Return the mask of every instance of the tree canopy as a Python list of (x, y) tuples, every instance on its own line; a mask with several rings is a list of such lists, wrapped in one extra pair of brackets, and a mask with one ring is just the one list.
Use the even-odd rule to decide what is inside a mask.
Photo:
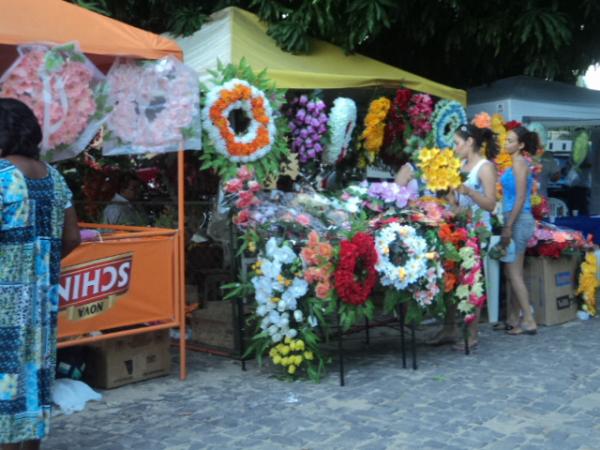
[(311, 51), (311, 36), (337, 44), (349, 52), (359, 52), (387, 63), (449, 85), (466, 88), (510, 76), (523, 74), (570, 82), (585, 71), (590, 64), (600, 61), (600, 2), (594, 0), (382, 0), (72, 0), (76, 3), (120, 20), (157, 33), (168, 31), (176, 35), (188, 35), (199, 29), (211, 13), (228, 6), (238, 6), (258, 14), (268, 25), (268, 33), (283, 50), (295, 53), (306, 53)]

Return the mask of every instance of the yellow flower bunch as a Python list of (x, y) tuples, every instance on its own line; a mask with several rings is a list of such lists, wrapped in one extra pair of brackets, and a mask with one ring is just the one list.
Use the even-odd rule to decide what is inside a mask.
[(596, 316), (596, 291), (600, 285), (600, 284), (597, 278), (596, 271), (597, 258), (594, 252), (588, 252), (584, 260), (581, 265), (581, 272), (579, 276), (579, 284), (576, 294), (582, 294), (585, 303), (583, 308), (589, 315)]
[(424, 148), (419, 153), (418, 160), (418, 164), (423, 174), (423, 178), (426, 183), (428, 189), (434, 192), (446, 190), (459, 187), (462, 183), (460, 172), (461, 164), (459, 159), (451, 149), (440, 150), (439, 148)]
[(492, 116), (491, 121), (491, 130), (496, 134), (496, 138), (500, 151), (495, 161), (499, 171), (503, 172), (512, 166), (512, 160), (510, 156), (506, 151), (505, 145), (508, 132), (505, 127), (504, 119), (502, 115), (497, 113)]
[(295, 340), (288, 337), (286, 337), (283, 343), (278, 344), (270, 350), (269, 355), (275, 365), (280, 365), (288, 370), (286, 371), (291, 375), (295, 374), (298, 368), (305, 361), (310, 361), (314, 359), (314, 356), (312, 352), (306, 350), (304, 341), (300, 339)]
[(364, 120), (365, 129), (363, 131), (361, 135), (361, 139), (363, 142), (363, 147), (367, 152), (367, 156), (369, 162), (373, 162), (383, 143), (385, 127), (385, 121), (392, 103), (388, 98), (381, 97), (371, 102), (368, 112)]

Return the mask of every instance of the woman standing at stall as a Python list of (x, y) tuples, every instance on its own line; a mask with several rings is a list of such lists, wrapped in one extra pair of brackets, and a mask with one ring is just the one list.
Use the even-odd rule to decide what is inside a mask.
[(13, 99), (0, 99), (0, 417), (0, 441), (3, 450), (39, 448), (41, 439), (48, 433), (51, 407), (51, 386), (54, 379), (56, 346), (56, 331), (58, 308), (58, 288), (61, 258), (71, 252), (80, 242), (76, 213), (71, 203), (71, 194), (62, 176), (53, 168), (39, 160), (42, 132), (34, 114), (24, 103)]
[[(471, 210), (473, 218), (486, 226), (491, 230), (491, 213), (496, 207), (496, 188), (497, 176), (494, 164), (490, 161), (495, 158), (498, 152), (498, 147), (493, 132), (489, 129), (468, 124), (462, 126), (456, 131), (454, 139), (454, 151), (463, 162), (462, 170), (466, 175), (466, 181), (455, 191), (450, 193), (449, 199), (457, 210)], [(444, 326), (437, 338), (430, 344), (442, 344), (454, 342), (456, 338), (456, 305), (448, 305), (447, 313)], [(480, 310), (477, 309), (476, 318), (469, 327), (469, 346), (474, 349), (478, 344), (478, 325)], [(462, 350), (462, 345), (456, 345), (455, 350)]]
[(504, 264), (509, 287), (514, 295), (510, 296), (512, 303), (508, 305), (507, 322), (507, 333), (511, 335), (532, 334), (537, 334), (537, 325), (533, 317), (527, 289), (523, 277), (523, 267), (526, 248), (528, 242), (535, 232), (535, 221), (531, 212), (531, 194), (533, 183), (533, 176), (523, 153), (534, 154), (538, 148), (539, 140), (537, 134), (529, 131), (524, 127), (518, 127), (508, 133), (506, 141), (506, 149), (512, 159), (512, 167), (505, 171), (501, 179), (503, 191), (503, 201), (502, 201), (504, 224), (501, 237), (501, 243), (506, 248), (512, 239), (514, 243), (516, 256), (515, 262)]

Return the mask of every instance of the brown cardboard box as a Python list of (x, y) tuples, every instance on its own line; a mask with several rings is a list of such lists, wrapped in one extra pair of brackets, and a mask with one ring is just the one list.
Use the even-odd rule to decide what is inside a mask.
[(524, 277), (530, 296), (530, 300), (535, 312), (535, 319), (538, 324), (547, 325), (561, 324), (576, 319), (577, 305), (575, 298), (576, 282), (575, 276), (580, 259), (576, 257), (562, 257), (556, 260), (545, 257), (525, 257)]
[(108, 389), (117, 387), (127, 384), (169, 374), (170, 370), (170, 343), (169, 330), (162, 330), (153, 332), (140, 334), (107, 340), (88, 347), (85, 376), (85, 381), (93, 387)]

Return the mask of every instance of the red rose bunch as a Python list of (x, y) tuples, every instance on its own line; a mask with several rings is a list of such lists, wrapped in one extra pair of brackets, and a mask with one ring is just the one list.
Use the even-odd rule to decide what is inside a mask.
[(373, 237), (367, 233), (359, 232), (350, 240), (345, 240), (340, 243), (339, 263), (334, 276), (335, 280), (335, 287), (338, 295), (343, 302), (354, 305), (363, 305), (368, 299), (377, 281), (377, 274), (375, 267), (378, 258)]

